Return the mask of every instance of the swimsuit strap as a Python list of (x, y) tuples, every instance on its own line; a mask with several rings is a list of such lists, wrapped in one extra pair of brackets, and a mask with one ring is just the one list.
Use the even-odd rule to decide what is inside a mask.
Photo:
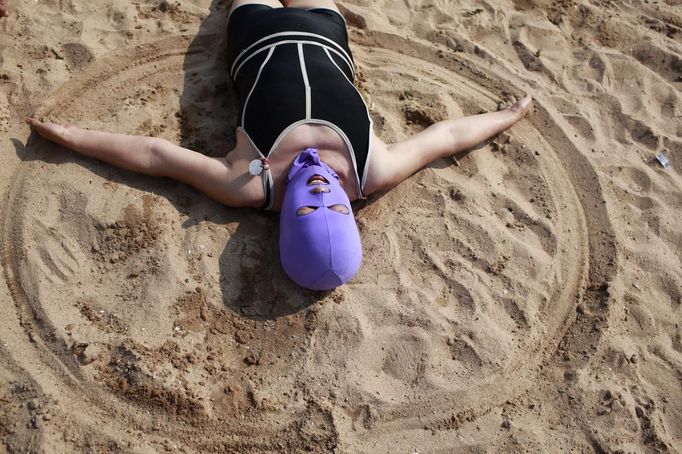
[(263, 209), (267, 210), (271, 210), (273, 208), (275, 201), (275, 194), (274, 181), (270, 167), (264, 170), (262, 176), (263, 184), (263, 188), (265, 196), (265, 204)]
[(257, 153), (258, 154), (258, 158), (251, 160), (248, 167), (248, 173), (253, 177), (261, 176), (263, 190), (265, 197), (264, 205), (261, 209), (271, 210), (275, 200), (274, 194), (275, 190), (274, 185), (274, 181), (271, 170), (268, 157), (265, 156), (255, 144), (247, 132), (241, 127), (237, 129), (242, 131)]

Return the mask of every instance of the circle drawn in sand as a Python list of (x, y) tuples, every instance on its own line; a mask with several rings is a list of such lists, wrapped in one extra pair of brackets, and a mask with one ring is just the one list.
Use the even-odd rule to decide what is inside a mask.
[[(357, 281), (330, 296), (340, 302), (310, 311), (298, 310), (324, 296), (300, 293), (278, 269), (273, 221), (255, 214), (224, 209), (166, 181), (145, 181), (96, 163), (77, 160), (44, 143), (35, 152), (41, 160), (26, 162), (14, 179), (3, 231), (5, 274), (15, 299), (18, 319), (37, 341), (24, 347), (32, 354), (14, 359), (40, 387), (61, 390), (70, 420), (107, 440), (99, 425), (130, 443), (129, 426), (157, 434), (150, 443), (162, 445), (168, 439), (196, 450), (334, 448), (340, 441), (336, 424), (359, 424), (380, 440), (405, 427), (449, 430), (524, 392), (566, 332), (565, 324), (580, 298), (599, 315), (600, 283), (609, 280), (601, 266), (608, 254), (589, 224), (604, 215), (598, 200), (594, 174), (579, 157), (567, 159), (569, 143), (540, 102), (534, 121), (520, 123), (494, 154), (473, 153), (461, 168), (444, 161), (435, 163), (359, 213), (366, 258)], [(223, 70), (202, 53), (211, 36), (190, 45), (186, 38), (178, 37), (122, 51), (94, 64), (45, 103), (47, 117), (102, 128), (114, 121), (119, 130), (192, 142), (214, 154), (224, 147), (224, 124), (234, 124), (235, 112), (216, 103), (228, 89)], [(355, 55), (367, 81), (363, 87), (377, 103), (403, 98), (402, 111), (383, 104), (371, 107), (382, 135), (396, 140), (405, 128), (418, 128), (441, 117), (473, 112), (480, 105), (494, 106), (495, 94), (514, 85), (503, 78), (493, 80), (464, 57), (443, 59), (430, 47), (389, 35), (369, 33), (355, 37), (360, 46)], [(561, 348), (572, 349), (588, 334), (579, 332)], [(412, 59), (417, 72), (403, 70), (405, 59)], [(50, 371), (37, 375), (34, 360)], [(202, 139), (201, 130), (213, 131)]]

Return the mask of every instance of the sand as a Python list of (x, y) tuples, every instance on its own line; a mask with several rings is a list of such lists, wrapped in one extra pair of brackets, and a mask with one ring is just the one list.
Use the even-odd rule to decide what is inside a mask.
[[(495, 110), (527, 92), (535, 96), (534, 112), (507, 132), (458, 159), (438, 160), (391, 191), (356, 206), (365, 254), (360, 272), (349, 284), (327, 293), (303, 291), (287, 280), (277, 262), (277, 217), (257, 211), (229, 209), (171, 180), (142, 177), (90, 160), (33, 136), (23, 121), (29, 115), (110, 131), (160, 136), (213, 156), (222, 156), (233, 147), (237, 110), (224, 62), (227, 1), (163, 1), (7, 0), (7, 17), (0, 18), (0, 173), (3, 280), (0, 286), (0, 452), (241, 452), (436, 453), (465, 452), (682, 452), (682, 183), (682, 9), (679, 1), (524, 0), (485, 2), (469, 0), (341, 1), (359, 73), (358, 85), (371, 110), (377, 132), (386, 142), (400, 140), (438, 120)], [(654, 158), (661, 152), (672, 162), (666, 170)]]

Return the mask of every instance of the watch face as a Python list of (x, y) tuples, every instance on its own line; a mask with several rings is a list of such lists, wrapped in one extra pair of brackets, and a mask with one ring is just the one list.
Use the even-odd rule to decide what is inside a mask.
[(254, 176), (260, 175), (263, 171), (263, 164), (260, 159), (255, 159), (250, 162), (249, 167), (249, 173)]

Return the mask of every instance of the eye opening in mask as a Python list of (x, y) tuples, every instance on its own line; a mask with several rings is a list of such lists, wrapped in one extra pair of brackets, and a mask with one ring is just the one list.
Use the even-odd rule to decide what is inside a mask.
[(339, 213), (347, 215), (351, 212), (349, 210), (345, 205), (341, 204), (334, 204), (336, 205), (328, 206), (327, 208), (333, 211), (339, 212)]
[(299, 216), (303, 216), (311, 213), (318, 209), (320, 207), (308, 206), (304, 206), (300, 208), (296, 211), (296, 215)]
[[(296, 216), (304, 216), (313, 212), (317, 210), (320, 207), (308, 206), (304, 206), (299, 208), (296, 212)], [(337, 204), (326, 207), (329, 209), (336, 212), (347, 215), (350, 213), (349, 209), (345, 205), (341, 204)]]

